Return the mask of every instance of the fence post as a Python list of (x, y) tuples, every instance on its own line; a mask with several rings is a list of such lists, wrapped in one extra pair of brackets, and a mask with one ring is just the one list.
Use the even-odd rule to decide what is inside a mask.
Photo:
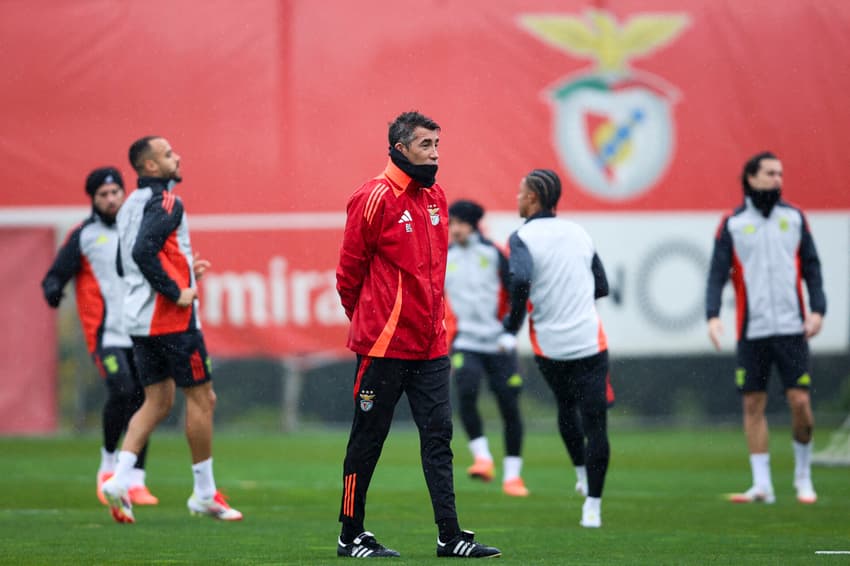
[(304, 377), (302, 365), (297, 358), (284, 358), (281, 360), (282, 370), (282, 382), (281, 419), (281, 428), (284, 433), (292, 433), (298, 430), (300, 421), (299, 416), (299, 410), (301, 393), (303, 388), (303, 381)]

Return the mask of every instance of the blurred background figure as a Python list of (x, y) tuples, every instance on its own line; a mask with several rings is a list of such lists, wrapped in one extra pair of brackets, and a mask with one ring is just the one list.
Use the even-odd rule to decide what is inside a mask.
[[(817, 500), (811, 477), (812, 436), (814, 423), (809, 392), (811, 385), (808, 340), (820, 332), (826, 304), (819, 259), (808, 223), (802, 211), (781, 199), (783, 174), (782, 162), (772, 152), (761, 152), (745, 162), (741, 176), (745, 203), (722, 220), (716, 234), (707, 287), (706, 304), (709, 337), (718, 351), (723, 330), (720, 315), (722, 289), (731, 275), (734, 286), (738, 311), (736, 385), (742, 396), (744, 428), (749, 450), (753, 484), (746, 492), (732, 495), (729, 500), (740, 503), (760, 502), (773, 503), (775, 499), (770, 467), (768, 444), (768, 427), (765, 411), (767, 403), (767, 384), (773, 364), (778, 368), (791, 416), (795, 469), (793, 482), (799, 502), (810, 504)], [(801, 290), (804, 279), (809, 294), (810, 312), (806, 313)]]
[(459, 199), (449, 207), (449, 233), (451, 241), (448, 252), (446, 277), (447, 315), (452, 367), (459, 404), (459, 413), (474, 461), (467, 471), (469, 476), (488, 482), (494, 478), (494, 459), (490, 450), (478, 406), (478, 398), (481, 379), (486, 376), (491, 390), (496, 398), (504, 426), (503, 492), (512, 496), (527, 496), (529, 492), (521, 476), (523, 428), (519, 405), (523, 382), (518, 370), (515, 336), (504, 331), (501, 320), (508, 310), (507, 297), (509, 270), (507, 258), (497, 246), (481, 234), (478, 225), (485, 211), (477, 202)]
[[(63, 289), (70, 279), (75, 279), (77, 309), (89, 352), (106, 386), (107, 395), (102, 412), (103, 447), (96, 482), (97, 497), (104, 504), (108, 504), (101, 491), (102, 483), (113, 476), (116, 458), (115, 453), (121, 434), (126, 431), (130, 419), (144, 401), (144, 390), (139, 381), (132, 353), (132, 342), (122, 326), (124, 284), (116, 268), (118, 244), (116, 216), (125, 199), (124, 181), (115, 167), (103, 167), (91, 171), (86, 180), (85, 189), (92, 202), (92, 214), (69, 234), (42, 282), (44, 297), (51, 307), (58, 308), (63, 297)], [(148, 444), (144, 443), (129, 477), (129, 496), (136, 505), (153, 505), (159, 502), (145, 486), (145, 464)]]

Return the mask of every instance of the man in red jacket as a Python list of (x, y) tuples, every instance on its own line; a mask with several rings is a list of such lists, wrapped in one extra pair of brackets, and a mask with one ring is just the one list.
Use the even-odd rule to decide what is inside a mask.
[(435, 121), (415, 111), (400, 114), (389, 127), (389, 162), (383, 172), (357, 189), (347, 202), (347, 218), (337, 271), (337, 290), (351, 324), (347, 346), (358, 355), (353, 393), (354, 415), (344, 463), (344, 486), (339, 519), (342, 525), (337, 552), (338, 556), (359, 557), (400, 556), (397, 552), (378, 543), (374, 535), (364, 529), (366, 493), (392, 422), (393, 411), (402, 393), (406, 393), (420, 436), (422, 465), (438, 529), (437, 556), (486, 557), (501, 555), (498, 549), (475, 542), (471, 532), (460, 530), (456, 512), (452, 468), (452, 420), (443, 297), (448, 241), (446, 196), (436, 181), (440, 127)]

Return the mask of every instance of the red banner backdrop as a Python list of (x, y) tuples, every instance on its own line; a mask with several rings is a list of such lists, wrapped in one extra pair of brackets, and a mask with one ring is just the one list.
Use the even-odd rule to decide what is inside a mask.
[[(850, 4), (841, 1), (751, 0), (744, 2), (713, 2), (702, 0), (611, 0), (600, 2), (552, 0), (456, 1), (434, 0), (415, 4), (369, 0), (296, 3), (293, 47), (296, 184), (322, 187), (312, 207), (337, 208), (344, 190), (379, 167), (386, 143), (384, 125), (399, 111), (415, 107), (434, 116), (443, 127), (440, 180), (452, 196), (476, 197), (492, 210), (513, 210), (519, 178), (534, 166), (558, 169), (565, 181), (564, 205), (571, 210), (604, 211), (726, 209), (740, 201), (738, 175), (745, 158), (768, 147), (784, 158), (790, 197), (805, 207), (825, 209), (850, 207), (850, 192), (844, 188), (847, 157), (839, 149), (850, 123), (850, 114), (841, 107), (850, 84), (850, 69), (840, 54), (850, 52)], [(581, 152), (582, 137), (604, 137), (604, 130), (591, 122), (610, 118), (609, 108), (629, 109), (625, 92), (641, 98), (646, 113), (614, 165), (628, 169), (628, 157), (658, 172), (653, 182), (626, 198), (608, 198), (579, 182), (580, 176), (563, 155)], [(596, 93), (594, 100), (584, 100), (583, 132), (569, 132), (558, 141), (558, 119), (568, 120), (570, 100)], [(665, 164), (649, 153), (665, 134), (666, 125), (670, 154)], [(572, 93), (554, 93), (581, 78), (588, 84)], [(652, 101), (668, 108), (669, 116), (646, 109)], [(629, 117), (614, 117), (614, 127), (626, 128)], [(327, 41), (348, 36), (351, 41)]]
[(41, 296), (40, 282), (44, 274), (44, 267), (52, 261), (55, 243), (53, 229), (31, 228), (12, 229), (0, 228), (0, 247), (3, 257), (0, 267), (0, 310), (3, 314), (4, 333), (0, 348), (0, 434), (31, 434), (51, 432), (55, 429), (57, 414), (56, 387), (57, 354), (54, 345), (56, 341), (56, 318), (53, 310), (46, 307)]
[[(112, 162), (128, 173), (126, 150), (132, 140), (148, 132), (168, 136), (183, 157), (189, 209), (194, 212), (338, 211), (354, 186), (384, 166), (387, 123), (400, 111), (418, 107), (443, 125), (441, 180), (453, 196), (475, 196), (491, 210), (512, 210), (519, 176), (536, 166), (556, 168), (565, 179), (565, 203), (573, 210), (603, 211), (724, 209), (738, 201), (737, 176), (745, 156), (769, 147), (785, 160), (789, 190), (794, 200), (807, 208), (829, 209), (850, 207), (850, 192), (843, 190), (846, 158), (840, 149), (850, 118), (842, 105), (850, 86), (850, 69), (842, 55), (850, 51), (850, 5), (843, 1), (752, 0), (737, 3), (696, 0), (551, 0), (455, 1), (240, 0), (119, 2), (114, 0), (57, 3), (50, 0), (27, 0), (0, 3), (0, 43), (4, 54), (0, 93), (4, 116), (0, 129), (0, 168), (6, 176), (2, 189), (3, 205), (72, 205), (80, 202), (84, 173), (98, 164)], [(588, 139), (599, 153), (615, 132), (627, 134), (602, 170), (609, 177), (643, 171), (647, 185), (614, 198), (589, 186), (569, 160)], [(629, 105), (626, 94), (645, 102), (642, 116), (617, 115), (610, 109)], [(664, 142), (670, 148), (666, 158), (654, 157), (646, 147)], [(559, 133), (558, 121), (572, 116), (579, 131)]]
[(186, 194), (190, 209), (224, 212), (236, 210), (262, 210), (278, 206), (282, 188), (287, 182), (279, 142), (285, 127), (281, 94), (288, 58), (284, 31), (288, 26), (287, 2), (252, 0), (145, 1), (95, 0), (56, 2), (52, 0), (0, 1), (0, 49), (5, 63), (0, 67), (0, 107), (4, 108), (0, 129), (0, 168), (3, 172), (2, 205), (76, 205), (84, 198), (84, 177), (93, 168), (108, 163), (120, 168), (131, 187), (136, 185), (126, 157), (131, 141), (148, 134), (167, 136), (183, 158), (184, 175), (198, 189)]
[(348, 324), (335, 289), (335, 262), (341, 231), (333, 230), (274, 230), (200, 231), (193, 236), (193, 248), (212, 262), (212, 269), (200, 281), (200, 309), (203, 329), (211, 351), (217, 354), (239, 355), (281, 353), (296, 354), (341, 352), (344, 348)]
[[(762, 149), (773, 149), (784, 160), (787, 198), (809, 210), (849, 210), (844, 139), (850, 121), (843, 102), (849, 89), (850, 5), (845, 0), (714, 2), (702, 0), (421, 0), (415, 3), (381, 0), (205, 0), (126, 2), (29, 0), (0, 2), (0, 105), (5, 110), (0, 126), (0, 210), (26, 211), (30, 207), (81, 205), (84, 177), (91, 168), (108, 163), (118, 165), (133, 184), (125, 155), (131, 140), (150, 132), (166, 136), (183, 159), (185, 183), (178, 189), (192, 218), (216, 214), (217, 221), (192, 232), (196, 245), (216, 266), (202, 285), (202, 318), (214, 352), (223, 355), (261, 353), (277, 355), (342, 348), (346, 325), (331, 308), (330, 280), (342, 225), (310, 225), (311, 214), (341, 212), (356, 185), (382, 171), (386, 160), (386, 126), (401, 110), (420, 109), (442, 124), (440, 179), (452, 198), (477, 198), (491, 211), (513, 211), (519, 178), (533, 167), (555, 168), (565, 181), (561, 210), (627, 214), (727, 210), (740, 202), (739, 172), (744, 159)], [(234, 229), (236, 214), (256, 214), (257, 225)], [(263, 227), (263, 216), (281, 217), (282, 227)]]

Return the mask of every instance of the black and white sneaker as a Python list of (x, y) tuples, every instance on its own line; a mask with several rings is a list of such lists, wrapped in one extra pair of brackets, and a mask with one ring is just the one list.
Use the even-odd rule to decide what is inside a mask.
[(484, 545), (474, 541), (474, 532), (465, 530), (456, 537), (445, 543), (441, 542), (438, 537), (437, 546), (437, 557), (479, 558), (496, 558), (501, 557), (501, 551), (497, 548)]
[(352, 543), (346, 544), (338, 538), (338, 544), (337, 555), (343, 557), (364, 558), (387, 557), (399, 557), (400, 555), (396, 550), (389, 549), (378, 543), (373, 533), (365, 531), (353, 539)]

